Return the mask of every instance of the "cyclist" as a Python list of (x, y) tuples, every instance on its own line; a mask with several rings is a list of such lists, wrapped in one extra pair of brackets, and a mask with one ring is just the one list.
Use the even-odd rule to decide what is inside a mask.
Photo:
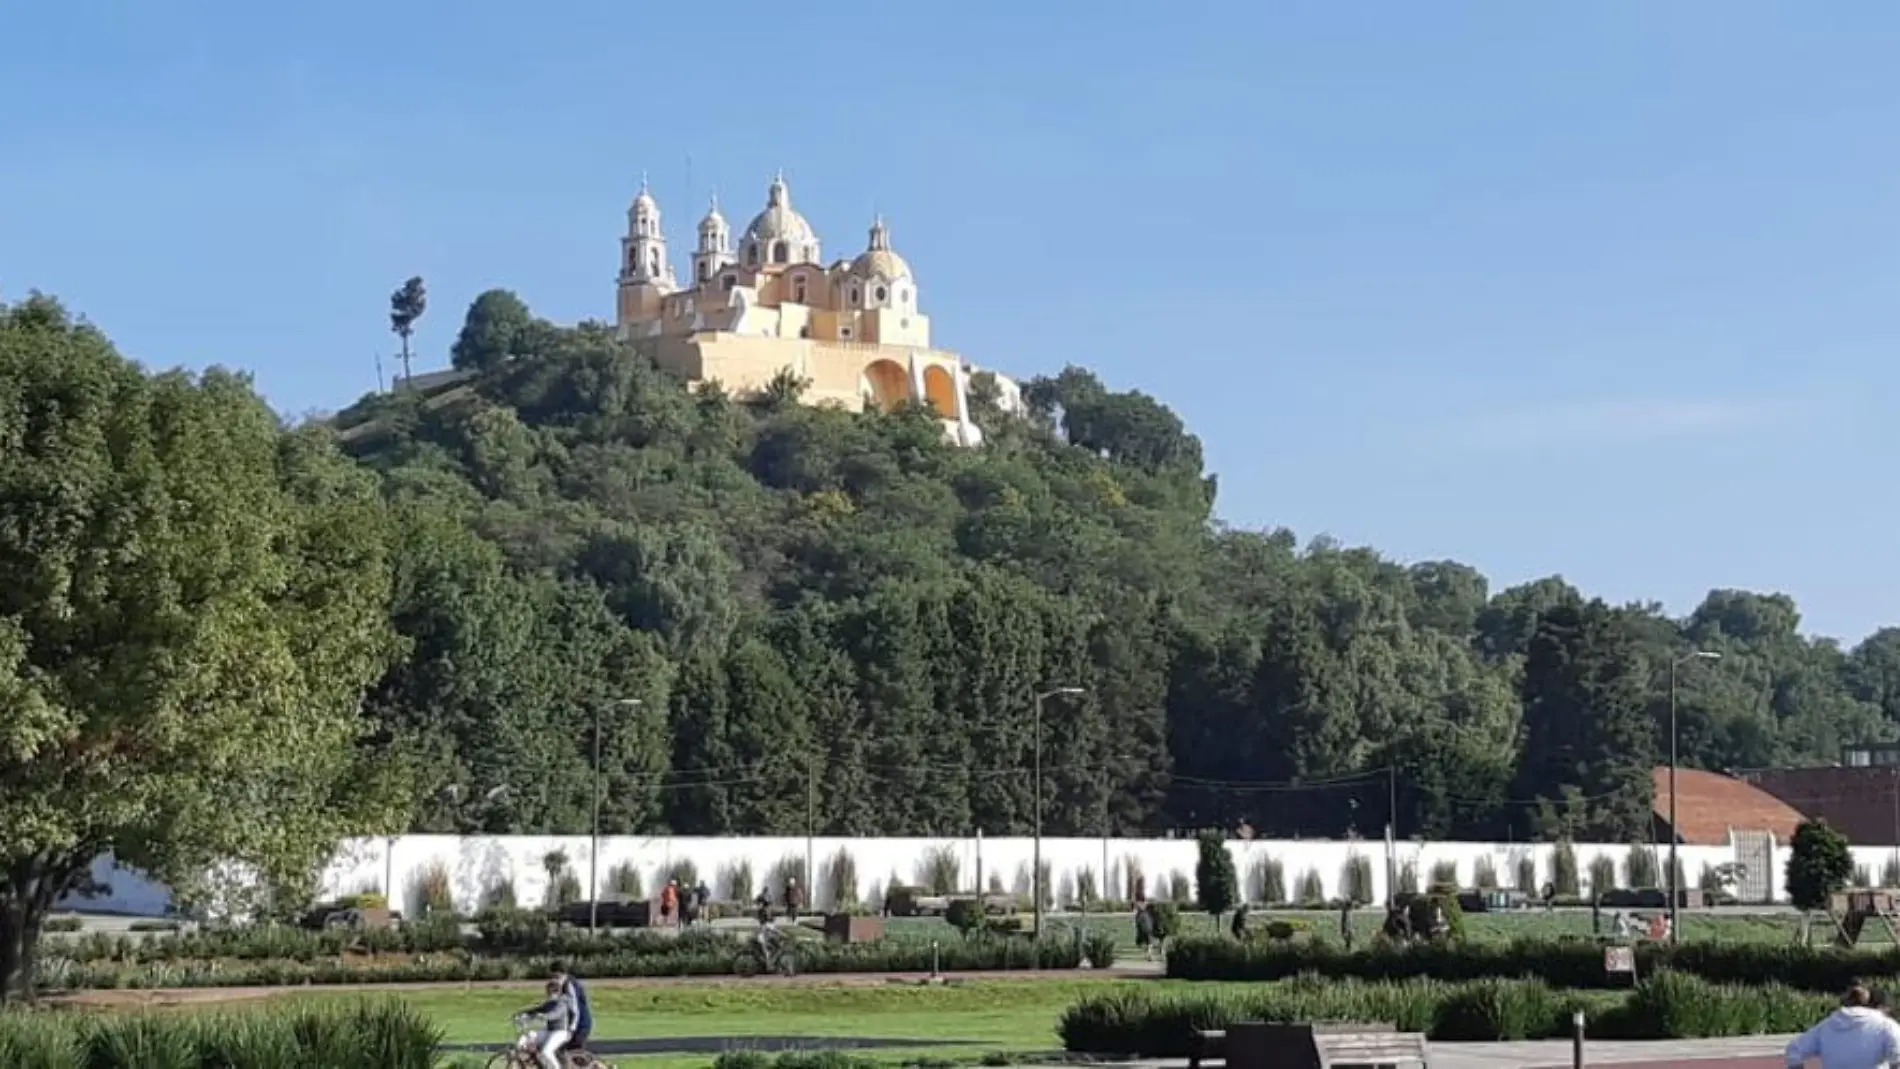
[(572, 996), (566, 993), (562, 981), (550, 979), (545, 986), (547, 1001), (516, 1014), (517, 1021), (534, 1016), (543, 1017), (543, 1027), (532, 1037), (532, 1048), (543, 1069), (562, 1069), (561, 1053), (573, 1037), (577, 1013)]
[(576, 1052), (584, 1052), (592, 1029), (593, 1021), (590, 1002), (585, 988), (579, 978), (573, 975), (565, 964), (557, 961), (550, 968), (550, 982), (560, 983), (562, 992), (572, 1000), (575, 1010), (572, 1033), (567, 1049)]

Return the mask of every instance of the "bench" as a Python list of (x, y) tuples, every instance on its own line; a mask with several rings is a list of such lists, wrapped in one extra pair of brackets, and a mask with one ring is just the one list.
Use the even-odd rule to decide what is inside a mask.
[(1193, 1033), (1190, 1045), (1189, 1069), (1200, 1069), (1204, 1060), (1221, 1062), (1224, 1066), (1226, 1059), (1226, 1032), (1222, 1030), (1203, 1030), (1197, 1029)]

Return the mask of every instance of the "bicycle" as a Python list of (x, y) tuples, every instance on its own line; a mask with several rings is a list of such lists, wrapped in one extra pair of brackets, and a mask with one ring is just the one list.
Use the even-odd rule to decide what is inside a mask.
[[(542, 1069), (534, 1049), (535, 1039), (538, 1031), (526, 1017), (517, 1017), (512, 1020), (518, 1036), (513, 1044), (495, 1053), (486, 1064), (486, 1069)], [(562, 1051), (561, 1060), (565, 1069), (613, 1069), (590, 1051), (570, 1050)]]
[(764, 934), (771, 929), (762, 929), (759, 937), (747, 940), (734, 956), (733, 971), (735, 975), (748, 978), (765, 971), (788, 977), (796, 974), (795, 957), (783, 936)]

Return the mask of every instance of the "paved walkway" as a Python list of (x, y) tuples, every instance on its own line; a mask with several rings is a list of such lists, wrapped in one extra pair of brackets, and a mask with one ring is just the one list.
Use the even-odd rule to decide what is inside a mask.
[[(1598, 1041), (1585, 1044), (1585, 1066), (1617, 1066), (1621, 1069), (1785, 1069), (1782, 1054), (1791, 1036), (1759, 1036), (1696, 1040), (1668, 1041)], [(1568, 1040), (1482, 1043), (1433, 1043), (1430, 1048), (1431, 1069), (1572, 1069), (1572, 1047)], [(1135, 1062), (1137, 1069), (1182, 1069), (1188, 1062), (1181, 1060)]]
[[(1585, 1066), (1619, 1066), (1636, 1069), (1784, 1069), (1782, 1054), (1791, 1036), (1760, 1036), (1696, 1040), (1658, 1041), (1602, 1041), (1585, 1043)], [(1571, 1043), (1567, 1041), (1535, 1041), (1512, 1043), (1463, 1044), (1441, 1043), (1432, 1045), (1432, 1069), (1570, 1069), (1573, 1063)]]

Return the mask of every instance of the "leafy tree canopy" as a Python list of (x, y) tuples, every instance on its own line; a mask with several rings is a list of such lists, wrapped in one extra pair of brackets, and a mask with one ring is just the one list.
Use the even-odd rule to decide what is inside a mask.
[[(877, 834), (1025, 833), (1032, 825), (1033, 696), (1053, 685), (1087, 690), (1044, 708), (1045, 830), (1089, 834), (1250, 825), (1261, 835), (1377, 834), (1394, 817), (1401, 834), (1556, 834), (1621, 841), (1647, 830), (1650, 765), (1664, 749), (1670, 661), (1695, 648), (1724, 654), (1681, 668), (1676, 695), (1685, 763), (1715, 769), (1832, 757), (1841, 742), (1894, 736), (1900, 706), (1900, 639), (1883, 632), (1852, 651), (1799, 634), (1796, 606), (1785, 596), (1719, 590), (1685, 620), (1590, 598), (1557, 576), (1494, 592), (1478, 571), (1450, 560), (1400, 565), (1369, 549), (1221, 526), (1199, 441), (1154, 397), (1113, 390), (1080, 367), (1025, 384), (1026, 414), (1004, 414), (981, 375), (972, 389), (985, 447), (954, 449), (923, 410), (858, 415), (794, 404), (803, 385), (788, 374), (753, 398), (712, 385), (691, 391), (598, 323), (558, 329), (503, 289), (476, 299), (453, 348), (466, 378), (443, 394), (370, 396), (338, 420), (343, 439), (394, 509), (395, 622), (412, 652), (374, 686), (371, 707), (388, 730), (420, 737), (439, 783), (419, 818), (430, 829), (581, 830), (590, 789), (593, 724), (602, 717), (608, 831)], [(1265, 782), (1309, 789), (1236, 790)]]
[(396, 663), (401, 648), (389, 616), (389, 527), (376, 481), (337, 453), (321, 428), (287, 433), (244, 378), (222, 371), (147, 375), (50, 299), (35, 297), (0, 313), (0, 767), (0, 996), (28, 994), (31, 958), (45, 912), (63, 894), (86, 887), (93, 859), (108, 852), (192, 895), (215, 862), (238, 860), (275, 883), (306, 878), (344, 832), (390, 826), (409, 790), (386, 775), (382, 756), (361, 746), (374, 724), (360, 712), (363, 690)]

